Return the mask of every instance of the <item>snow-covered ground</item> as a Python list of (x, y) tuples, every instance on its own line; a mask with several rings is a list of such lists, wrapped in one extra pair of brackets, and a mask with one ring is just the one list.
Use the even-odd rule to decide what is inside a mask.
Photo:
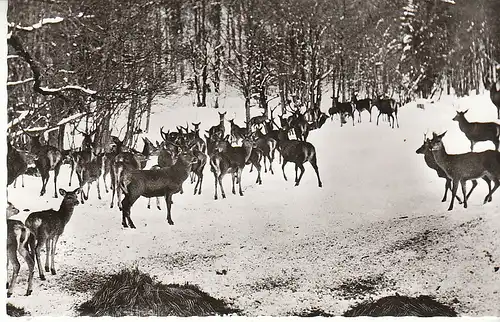
[[(274, 163), (275, 174), (262, 173), (263, 185), (255, 185), (256, 173), (245, 170), (242, 180), (245, 196), (231, 194), (229, 176), (224, 180), (227, 199), (213, 200), (214, 180), (207, 165), (202, 196), (192, 194), (193, 185), (186, 181), (183, 194), (174, 195), (173, 216), (174, 226), (167, 225), (165, 210), (146, 209), (147, 199), (141, 197), (131, 210), (137, 230), (122, 229), (119, 209), (109, 209), (110, 195), (103, 193), (103, 200), (97, 200), (95, 185), (88, 203), (78, 206), (58, 244), (56, 260), (57, 276), (47, 275), (47, 281), (40, 281), (36, 272), (33, 295), (25, 297), (27, 267), (23, 262), (17, 288), (9, 302), (23, 307), (34, 315), (75, 316), (74, 306), (90, 298), (99, 279), (124, 267), (136, 266), (165, 283), (194, 283), (213, 296), (231, 301), (247, 315), (286, 315), (317, 307), (332, 314), (340, 315), (351, 305), (362, 300), (397, 293), (410, 296), (425, 294), (435, 296), (439, 301), (454, 305), (460, 314), (472, 316), (500, 315), (500, 273), (493, 270), (500, 265), (500, 195), (496, 193), (491, 203), (483, 205), (482, 201), (487, 192), (484, 182), (480, 182), (466, 209), (456, 203), (453, 211), (447, 212), (448, 203), (440, 203), (445, 184), (415, 151), (422, 144), (424, 132), (449, 130), (444, 140), (448, 153), (468, 152), (469, 144), (453, 119), (457, 103), (460, 110), (468, 109), (469, 120), (494, 120), (497, 112), (486, 94), (459, 99), (445, 97), (435, 103), (426, 103), (424, 111), (412, 103), (401, 108), (399, 115), (400, 129), (391, 129), (385, 121), (376, 127), (377, 110), (373, 110), (373, 123), (368, 122), (368, 114), (364, 111), (362, 124), (349, 123), (341, 128), (338, 119), (328, 120), (324, 127), (311, 133), (309, 141), (315, 144), (323, 187), (319, 188), (312, 168), (308, 163), (300, 186), (293, 187), (294, 165), (287, 164), (288, 182), (284, 181), (278, 161)], [(177, 95), (158, 101), (152, 110), (150, 139), (160, 140), (159, 128), (172, 129), (187, 122), (202, 122), (202, 131), (218, 122), (217, 110), (192, 107), (190, 96)], [(25, 188), (8, 187), (8, 199), (22, 211), (16, 218), (24, 220), (31, 211), (58, 207), (61, 200), (52, 198), (53, 182), (49, 180), (47, 196), (39, 197), (41, 178), (25, 177)], [(239, 125), (244, 118), (243, 103), (238, 97), (227, 97), (220, 111), (227, 111), (226, 120), (234, 117)], [(373, 286), (361, 294), (349, 294), (348, 286), (356, 282)], [(59, 177), (59, 187), (68, 189), (69, 168), (64, 166)], [(492, 143), (478, 143), (476, 150), (493, 148)], [(215, 274), (223, 269), (228, 270), (226, 275)]]

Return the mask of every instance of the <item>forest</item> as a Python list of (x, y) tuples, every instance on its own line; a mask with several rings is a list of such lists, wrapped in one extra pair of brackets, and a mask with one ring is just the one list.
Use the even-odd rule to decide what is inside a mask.
[[(245, 101), (246, 119), (250, 119), (250, 106), (257, 105), (267, 114), (270, 102), (283, 114), (291, 101), (310, 110), (318, 109), (322, 100), (349, 101), (354, 92), (361, 97), (389, 96), (403, 103), (416, 98), (431, 98), (447, 92), (462, 96), (481, 89), (485, 82), (495, 79), (500, 59), (500, 1), (494, 0), (220, 0), (106, 0), (10, 0), (8, 6), (8, 57), (8, 133), (11, 138), (22, 137), (23, 132), (49, 131), (49, 143), (62, 149), (64, 134), (70, 124), (83, 120), (95, 130), (95, 139), (104, 147), (111, 138), (110, 121), (117, 113), (129, 113), (124, 142), (132, 146), (140, 132), (147, 132), (152, 101), (159, 96), (168, 96), (183, 84), (193, 93), (195, 106), (217, 108), (223, 98), (222, 83), (238, 89)], [(322, 96), (326, 91), (335, 93), (334, 97)]]

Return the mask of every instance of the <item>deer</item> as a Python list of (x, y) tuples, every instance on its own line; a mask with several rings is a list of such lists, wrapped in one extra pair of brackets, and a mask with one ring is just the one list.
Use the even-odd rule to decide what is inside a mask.
[(63, 189), (59, 189), (59, 192), (63, 198), (59, 210), (50, 209), (31, 213), (25, 221), (25, 226), (34, 234), (35, 238), (30, 239), (30, 248), (34, 250), (36, 259), (38, 266), (39, 276), (41, 280), (46, 280), (40, 259), (41, 248), (45, 245), (46, 252), (45, 271), (48, 272), (50, 271), (52, 275), (56, 275), (55, 262), (55, 256), (57, 243), (65, 228), (72, 216), (75, 208), (79, 204), (78, 197), (81, 188), (76, 189), (68, 192)]
[(264, 110), (261, 115), (253, 117), (249, 120), (248, 127), (250, 129), (254, 126), (260, 125), (267, 121), (268, 119), (266, 114), (266, 110)]
[[(431, 147), (431, 140), (424, 135), (424, 141), (421, 147), (416, 150), (417, 154), (424, 154), (424, 160), (429, 168), (435, 170), (439, 177), (446, 179), (445, 186), (445, 192), (443, 197), (441, 201), (446, 203), (448, 190), (452, 191), (452, 183), (451, 179), (447, 176), (446, 172), (439, 166), (434, 158)], [(471, 180), (473, 185), (466, 198), (468, 198), (477, 185), (477, 180), (473, 179)], [(484, 179), (488, 185), (489, 191), (491, 191), (491, 181), (485, 175)], [(457, 196), (456, 197), (458, 202), (462, 205), (462, 200)]]
[(267, 167), (266, 160), (269, 160), (269, 170), (273, 175), (274, 173), (272, 168), (272, 164), (274, 160), (275, 153), (277, 145), (277, 140), (273, 138), (270, 131), (264, 134), (258, 129), (255, 133), (256, 140), (255, 141), (255, 146), (262, 151), (262, 154), (264, 162), (264, 172), (267, 173)]
[(358, 100), (356, 95), (354, 92), (352, 96), (352, 101), (355, 107), (355, 108), (358, 112), (359, 117), (358, 119), (358, 123), (361, 123), (361, 113), (365, 110), (369, 113), (370, 117), (369, 121), (372, 122), (372, 107), (371, 100), (368, 98)]
[(384, 99), (379, 96), (378, 96), (373, 100), (372, 105), (377, 107), (379, 111), (379, 113), (377, 117), (377, 126), (379, 123), (379, 118), (381, 114), (384, 114), (388, 116), (389, 120), (389, 126), (391, 126), (391, 118), (392, 120), (392, 128), (394, 128), (394, 118), (396, 121), (397, 126), (399, 129), (398, 115), (397, 117), (398, 111), (398, 105), (395, 101), (394, 99)]
[(488, 141), (492, 141), (495, 147), (496, 152), (499, 148), (500, 136), (500, 124), (492, 122), (483, 123), (475, 122), (470, 122), (466, 119), (465, 115), (468, 111), (468, 110), (461, 112), (457, 111), (457, 113), (453, 120), (458, 122), (460, 130), (466, 135), (470, 142), (470, 148), (472, 153), (473, 147), (477, 142)]
[[(278, 147), (283, 159), (282, 170), (285, 181), (288, 181), (285, 172), (285, 165), (289, 162), (295, 163), (295, 186), (298, 186), (305, 171), (303, 164), (306, 162), (310, 162), (316, 173), (318, 181), (318, 186), (322, 188), (322, 183), (320, 178), (319, 171), (317, 164), (317, 158), (315, 148), (311, 143), (305, 141), (293, 140), (289, 140), (287, 130), (283, 128), (280, 132), (280, 137), (278, 143)], [(299, 168), (301, 171), (300, 176), (297, 176)]]
[(448, 211), (452, 210), (459, 182), (461, 186), (464, 198), (463, 202), (464, 208), (467, 208), (467, 204), (466, 181), (480, 178), (485, 176), (490, 180), (494, 182), (494, 187), (490, 190), (488, 194), (484, 199), (483, 204), (492, 200), (492, 195), (500, 185), (500, 152), (489, 150), (477, 153), (471, 152), (463, 154), (451, 155), (447, 153), (443, 144), (442, 139), (446, 133), (446, 131), (438, 136), (435, 132), (430, 142), (433, 155), (437, 164), (444, 170), (446, 174), (452, 181), (452, 196)]
[(500, 85), (496, 84), (499, 82), (495, 82), (485, 81), (484, 83), (486, 88), (489, 88), (490, 98), (492, 102), (495, 106), (497, 109), (497, 118), (500, 119), (500, 91), (498, 88)]
[[(99, 179), (102, 175), (103, 161), (104, 154), (101, 153), (97, 155), (92, 160), (81, 165), (82, 169), (81, 174), (79, 178), (79, 185), (82, 189), (81, 190), (81, 203), (84, 204), (84, 200), (88, 200), (89, 193), (92, 183), (96, 182), (97, 185), (98, 199), (101, 200), (101, 194), (100, 190)], [(83, 187), (87, 184), (87, 192), (85, 195)]]
[(223, 113), (218, 112), (220, 120), (219, 124), (216, 125), (211, 127), (208, 132), (209, 136), (212, 137), (217, 137), (221, 138), (224, 137), (225, 133), (224, 120), (224, 118), (227, 112), (223, 112)]
[(13, 265), (12, 277), (7, 281), (7, 297), (11, 297), (15, 286), (20, 269), (20, 265), (17, 254), (21, 255), (27, 263), (29, 272), (28, 277), (28, 286), (25, 295), (28, 296), (32, 294), (32, 284), (34, 272), (34, 266), (35, 266), (33, 254), (29, 247), (28, 239), (33, 238), (31, 231), (24, 225), (24, 223), (18, 220), (8, 219), (9, 218), (19, 213), (19, 211), (12, 203), (8, 202), (7, 210), (7, 271), (9, 262)]
[(121, 207), (122, 211), (122, 227), (136, 229), (131, 217), (131, 208), (137, 199), (142, 196), (149, 198), (164, 196), (167, 207), (167, 221), (169, 225), (174, 225), (171, 215), (172, 196), (181, 191), (183, 182), (187, 179), (191, 171), (192, 165), (198, 161), (191, 150), (191, 146), (186, 147), (182, 147), (175, 164), (168, 168), (163, 168), (155, 170), (134, 170), (124, 173), (120, 179), (120, 188), (123, 192), (124, 196)]
[(231, 138), (232, 143), (236, 143), (243, 139), (244, 137), (247, 133), (247, 128), (245, 127), (241, 127), (234, 123), (234, 119), (230, 119), (232, 120), (229, 120), (231, 129)]
[[(200, 195), (202, 190), (203, 176), (203, 171), (206, 165), (207, 161), (207, 157), (205, 153), (201, 151), (200, 151), (196, 148), (195, 147), (192, 151), (197, 161), (192, 166), (192, 173), (197, 177), (194, 191), (195, 196), (197, 193)], [(193, 183), (193, 180), (190, 182)]]
[(80, 131), (75, 128), (79, 133), (83, 135), (83, 138), (81, 146), (80, 151), (72, 151), (67, 153), (70, 159), (70, 163), (71, 169), (69, 179), (69, 185), (71, 187), (73, 174), (76, 169), (77, 177), (80, 183), (81, 179), (82, 163), (86, 163), (91, 161), (93, 157), (93, 151), (95, 151), (95, 144), (92, 137), (96, 130), (89, 133)]
[[(245, 158), (245, 163), (243, 166), (251, 164), (253, 169), (254, 166), (257, 170), (257, 174), (256, 183), (262, 184), (261, 173), (261, 167), (260, 163), (262, 159), (263, 154), (261, 150), (257, 148), (254, 140), (251, 135), (246, 135), (243, 139), (245, 143), (242, 142), (242, 147), (232, 147), (229, 141), (229, 136), (227, 136), (223, 139), (216, 139), (215, 145), (215, 149), (219, 152), (228, 154), (230, 161), (235, 159), (238, 163), (242, 158), (237, 156), (238, 154), (242, 154), (245, 152), (249, 152), (250, 154), (248, 158)], [(240, 175), (233, 177), (239, 185)], [(234, 192), (234, 186), (233, 188), (233, 194)]]
[(50, 171), (54, 171), (54, 198), (58, 198), (57, 191), (57, 180), (62, 162), (63, 161), (62, 154), (60, 150), (52, 146), (48, 145), (43, 145), (40, 141), (40, 135), (31, 135), (25, 132), (29, 137), (30, 135), (32, 143), (31, 148), (31, 152), (35, 154), (35, 158), (34, 162), (36, 167), (41, 175), (42, 183), (42, 187), (40, 192), (40, 196), (43, 196), (46, 192), (46, 186), (48, 181), (50, 177)]
[[(7, 141), (7, 186), (11, 185), (18, 177), (26, 172), (27, 168), (27, 163), (25, 159), (21, 153), (11, 145), (10, 141)], [(24, 178), (22, 185), (24, 188)]]
[(341, 128), (345, 122), (345, 116), (350, 116), (352, 119), (353, 125), (354, 127), (354, 108), (352, 102), (347, 102), (341, 103), (338, 101), (338, 97), (332, 97), (333, 101), (333, 105), (328, 111), (331, 118), (333, 121), (333, 117), (335, 114), (339, 114), (341, 118)]

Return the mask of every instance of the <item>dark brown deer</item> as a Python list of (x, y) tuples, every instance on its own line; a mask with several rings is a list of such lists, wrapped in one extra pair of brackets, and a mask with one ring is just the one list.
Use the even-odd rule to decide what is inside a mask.
[(436, 162), (445, 172), (448, 177), (452, 179), (452, 197), (448, 211), (452, 210), (459, 183), (461, 185), (464, 198), (463, 202), (464, 208), (467, 208), (467, 204), (466, 181), (480, 178), (485, 176), (489, 179), (494, 182), (494, 187), (484, 199), (484, 203), (491, 201), (492, 195), (496, 190), (500, 184), (500, 152), (489, 150), (477, 153), (471, 152), (463, 154), (454, 155), (450, 155), (446, 152), (442, 140), (446, 132), (440, 135), (433, 133), (433, 137), (431, 141), (431, 149)]
[[(499, 82), (493, 82), (490, 84), (485, 84), (486, 87), (489, 87), (490, 94), (490, 98), (493, 104), (496, 106), (497, 110), (497, 118), (500, 119), (500, 90), (498, 89), (500, 85), (496, 84)], [(491, 86), (486, 86), (486, 85), (490, 85)]]
[[(232, 190), (233, 194), (236, 194), (235, 189), (235, 180), (238, 180), (240, 196), (243, 196), (241, 185), (241, 175), (245, 166), (250, 159), (252, 152), (254, 143), (247, 137), (245, 137), (241, 147), (233, 147), (227, 144), (209, 139), (207, 139), (208, 152), (212, 151), (209, 156), (210, 160), (211, 170), (214, 175), (215, 185), (215, 190), (214, 199), (218, 200), (217, 186), (219, 184), (221, 191), (222, 198), (226, 198), (222, 183), (222, 178), (228, 173), (232, 173)], [(209, 149), (213, 145), (213, 150)]]
[(167, 220), (170, 225), (174, 224), (171, 218), (171, 214), (172, 196), (181, 191), (183, 182), (187, 179), (192, 168), (192, 164), (197, 162), (190, 147), (182, 147), (175, 164), (168, 168), (164, 168), (156, 170), (133, 170), (125, 173), (121, 176), (120, 183), (120, 188), (124, 194), (124, 198), (122, 202), (122, 224), (124, 228), (136, 228), (131, 218), (131, 208), (137, 199), (142, 196), (149, 198), (164, 196), (167, 204)]
[[(79, 185), (81, 189), (81, 203), (84, 204), (84, 200), (88, 200), (89, 194), (90, 189), (93, 182), (96, 182), (98, 195), (98, 199), (101, 200), (101, 195), (100, 188), (99, 179), (102, 175), (103, 161), (104, 154), (97, 154), (92, 160), (81, 165), (82, 169), (81, 174), (79, 178)], [(87, 184), (87, 192), (85, 195), (83, 187)]]
[(261, 115), (257, 116), (251, 118), (249, 122), (248, 127), (250, 129), (255, 126), (261, 125), (268, 120), (266, 110), (264, 110)]
[(247, 133), (247, 128), (245, 127), (241, 127), (234, 123), (234, 119), (230, 119), (232, 120), (229, 120), (231, 129), (231, 138), (232, 143), (236, 143), (243, 139), (244, 137)]
[[(424, 133), (424, 141), (421, 147), (415, 151), (418, 154), (424, 154), (424, 159), (428, 167), (436, 171), (439, 177), (446, 179), (445, 186), (445, 190), (444, 195), (441, 202), (446, 202), (447, 198), (447, 194), (448, 190), (452, 191), (452, 183), (451, 179), (447, 176), (445, 172), (437, 163), (434, 158), (431, 147), (431, 140), (425, 137)], [(473, 179), (472, 181), (473, 185), (467, 196), (467, 200), (470, 195), (477, 185), (477, 180)], [(489, 191), (491, 191), (491, 181), (486, 177), (482, 177), (488, 185)], [(458, 202), (462, 205), (462, 200), (457, 196), (456, 197)]]
[[(12, 184), (18, 177), (26, 172), (27, 168), (27, 163), (25, 159), (21, 153), (11, 145), (10, 141), (7, 141), (7, 148), (8, 146), (7, 155), (7, 185)], [(24, 179), (22, 185), (24, 188)]]
[[(318, 181), (318, 186), (322, 188), (322, 183), (320, 178), (315, 148), (311, 143), (297, 140), (290, 140), (286, 130), (282, 129), (280, 132), (280, 138), (278, 142), (278, 149), (283, 157), (282, 170), (284, 178), (287, 182), (287, 178), (285, 172), (285, 165), (289, 162), (295, 163), (295, 186), (298, 186), (305, 171), (303, 164), (306, 162), (310, 162), (316, 173)], [(298, 175), (298, 169), (302, 170), (299, 177)]]
[(464, 133), (471, 143), (470, 144), (471, 152), (473, 151), (473, 147), (477, 142), (488, 141), (492, 141), (495, 147), (496, 152), (499, 148), (500, 134), (500, 124), (492, 122), (484, 123), (474, 122), (470, 122), (464, 117), (468, 110), (461, 112), (457, 112), (457, 113), (453, 120), (458, 122), (460, 130)]
[(354, 127), (354, 107), (352, 103), (353, 102), (345, 102), (341, 103), (338, 101), (338, 97), (332, 97), (333, 99), (333, 105), (328, 111), (331, 118), (333, 121), (333, 117), (335, 114), (339, 114), (341, 118), (341, 123), (340, 121), (341, 127), (342, 127), (345, 122), (345, 117), (347, 116), (351, 117), (353, 125)]
[(58, 198), (57, 191), (57, 180), (62, 163), (63, 159), (61, 151), (54, 147), (47, 145), (42, 145), (40, 141), (40, 135), (36, 135), (34, 136), (30, 135), (31, 139), (32, 139), (31, 152), (36, 155), (35, 164), (41, 176), (42, 180), (42, 187), (40, 192), (40, 196), (44, 195), (46, 191), (46, 186), (48, 181), (50, 177), (50, 171), (54, 171), (54, 198)]
[[(35, 251), (36, 259), (38, 265), (39, 275), (41, 280), (46, 280), (40, 259), (41, 248), (45, 245), (46, 252), (45, 271), (54, 275), (56, 274), (55, 263), (55, 256), (57, 243), (65, 228), (73, 214), (75, 206), (79, 204), (78, 195), (80, 192), (80, 187), (73, 191), (67, 192), (63, 189), (59, 189), (59, 192), (63, 198), (59, 210), (50, 209), (31, 213), (27, 218), (25, 222), (26, 227), (34, 234), (35, 238), (30, 239), (30, 247)], [(50, 270), (49, 269), (50, 262)]]
[(378, 126), (380, 114), (384, 114), (387, 115), (389, 119), (389, 126), (391, 126), (391, 119), (392, 121), (392, 128), (394, 128), (394, 121), (396, 120), (397, 127), (399, 128), (398, 113), (398, 105), (394, 99), (388, 98), (382, 98), (378, 95), (373, 101), (371, 105), (376, 106), (379, 111), (379, 113), (377, 117), (377, 124)]
[[(21, 255), (27, 263), (29, 271), (28, 280), (28, 287), (25, 295), (28, 296), (32, 294), (32, 284), (34, 272), (34, 265), (35, 265), (32, 251), (30, 251), (28, 241), (32, 236), (31, 232), (22, 222), (17, 220), (7, 219), (7, 271), (9, 262), (12, 264), (13, 268), (11, 280), (7, 282), (7, 297), (11, 296), (15, 287), (20, 269), (20, 265), (17, 254)], [(8, 202), (7, 213), (7, 218), (8, 218), (19, 213), (18, 209)]]
[(264, 163), (264, 169), (267, 174), (267, 167), (266, 160), (269, 160), (269, 170), (273, 175), (274, 173), (273, 169), (272, 164), (274, 160), (275, 153), (277, 146), (277, 140), (270, 136), (270, 132), (264, 134), (258, 129), (255, 133), (256, 139), (255, 143), (257, 148), (261, 150), (262, 152)]
[(361, 113), (366, 110), (369, 113), (370, 117), (369, 121), (372, 122), (372, 107), (371, 100), (368, 98), (358, 100), (356, 95), (354, 93), (352, 96), (352, 102), (354, 103), (355, 107), (355, 108), (358, 112), (359, 117), (358, 119), (358, 123), (361, 123)]
[(221, 138), (224, 137), (225, 133), (224, 120), (224, 118), (227, 112), (223, 112), (223, 113), (218, 112), (220, 120), (219, 124), (216, 125), (211, 127), (208, 132), (209, 136), (212, 137), (217, 137)]
[(195, 148), (192, 152), (197, 160), (197, 162), (192, 165), (192, 172), (196, 177), (196, 182), (194, 190), (194, 194), (201, 194), (202, 190), (203, 176), (203, 171), (206, 165), (207, 161), (207, 157), (205, 153)]

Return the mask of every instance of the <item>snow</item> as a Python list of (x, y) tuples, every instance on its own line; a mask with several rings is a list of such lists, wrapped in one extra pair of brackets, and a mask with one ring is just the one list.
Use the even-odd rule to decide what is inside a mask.
[(59, 23), (65, 20), (61, 17), (55, 17), (53, 18), (44, 18), (39, 21), (39, 22), (34, 24), (30, 26), (22, 26), (18, 24), (12, 23), (8, 23), (9, 28), (10, 27), (15, 27), (16, 29), (28, 31), (33, 31), (33, 30), (41, 28), (43, 25)]
[(62, 90), (72, 89), (79, 90), (92, 95), (98, 93), (94, 90), (93, 90), (81, 87), (82, 86), (72, 85), (68, 85), (63, 87), (58, 88), (54, 88), (40, 87), (43, 91), (50, 92), (58, 92)]
[[(425, 110), (417, 108), (415, 101), (399, 109), (399, 129), (391, 129), (383, 119), (377, 127), (375, 108), (371, 124), (365, 111), (362, 124), (349, 122), (341, 128), (338, 120), (329, 121), (319, 130), (311, 132), (309, 141), (315, 145), (323, 188), (319, 188), (312, 168), (308, 163), (300, 187), (293, 186), (294, 166), (289, 164), (285, 169), (290, 181), (284, 181), (279, 163), (274, 161), (274, 174), (262, 173), (263, 185), (255, 185), (256, 171), (245, 170), (242, 179), (244, 197), (231, 193), (229, 176), (223, 182), (227, 195), (227, 199), (213, 200), (213, 176), (206, 166), (202, 195), (191, 195), (194, 188), (187, 180), (184, 184), (184, 194), (175, 195), (172, 209), (173, 227), (165, 222), (165, 203), (161, 199), (162, 211), (146, 208), (147, 199), (140, 198), (131, 210), (137, 230), (126, 230), (121, 227), (121, 213), (115, 208), (109, 209), (110, 197), (101, 186), (102, 200), (97, 199), (94, 186), (87, 202), (77, 207), (58, 244), (56, 259), (57, 274), (42, 282), (35, 273), (33, 294), (29, 297), (23, 296), (26, 285), (26, 264), (22, 263), (18, 283), (9, 302), (24, 307), (34, 316), (75, 316), (73, 307), (89, 298), (93, 291), (75, 290), (75, 280), (82, 281), (92, 274), (106, 275), (127, 267), (136, 266), (165, 283), (194, 283), (213, 296), (231, 301), (248, 315), (284, 315), (315, 307), (338, 316), (351, 305), (364, 299), (397, 293), (410, 296), (431, 295), (446, 304), (458, 299), (457, 312), (469, 316), (500, 315), (498, 307), (500, 284), (492, 267), (500, 265), (500, 205), (498, 192), (491, 202), (483, 206), (482, 201), (487, 189), (482, 181), (471, 196), (468, 210), (456, 204), (452, 212), (447, 211), (448, 204), (441, 201), (444, 183), (415, 151), (422, 143), (423, 132), (448, 130), (444, 142), (449, 153), (467, 153), (470, 144), (452, 119), (455, 114), (454, 102), (461, 109), (469, 108), (469, 120), (494, 120), (497, 112), (486, 94), (459, 99), (444, 96), (436, 103), (425, 101)], [(202, 121), (200, 134), (219, 121), (216, 109), (192, 107), (193, 96), (180, 94), (155, 100), (151, 117), (151, 131), (147, 135), (153, 142), (160, 139), (159, 128), (174, 129), (176, 125)], [(52, 198), (54, 187), (50, 178), (46, 196), (39, 197), (40, 178), (25, 176), (25, 188), (8, 188), (9, 201), (23, 211), (15, 217), (23, 221), (31, 211), (58, 207), (61, 200)], [(355, 300), (342, 297), (338, 287), (350, 278), (367, 278), (380, 275), (387, 283), (372, 293)], [(237, 124), (244, 124), (244, 101), (233, 92), (222, 92), (220, 113), (226, 111), (226, 133), (230, 130), (227, 120), (234, 117)], [(68, 183), (69, 167), (64, 165), (57, 186), (69, 190)], [(477, 151), (492, 148), (492, 143), (485, 142), (476, 144)], [(227, 275), (216, 275), (215, 270), (227, 269)], [(124, 117), (116, 119), (115, 127), (120, 128)], [(327, 110), (330, 101), (324, 100), (323, 111)], [(429, 240), (420, 244), (423, 235)], [(273, 286), (266, 286), (268, 281), (275, 282)], [(251, 115), (261, 113), (256, 108)], [(491, 260), (484, 256), (491, 253)]]
[(34, 81), (34, 78), (28, 78), (28, 79), (16, 81), (9, 81), (5, 84), (8, 86), (13, 86), (23, 84), (29, 82)]

